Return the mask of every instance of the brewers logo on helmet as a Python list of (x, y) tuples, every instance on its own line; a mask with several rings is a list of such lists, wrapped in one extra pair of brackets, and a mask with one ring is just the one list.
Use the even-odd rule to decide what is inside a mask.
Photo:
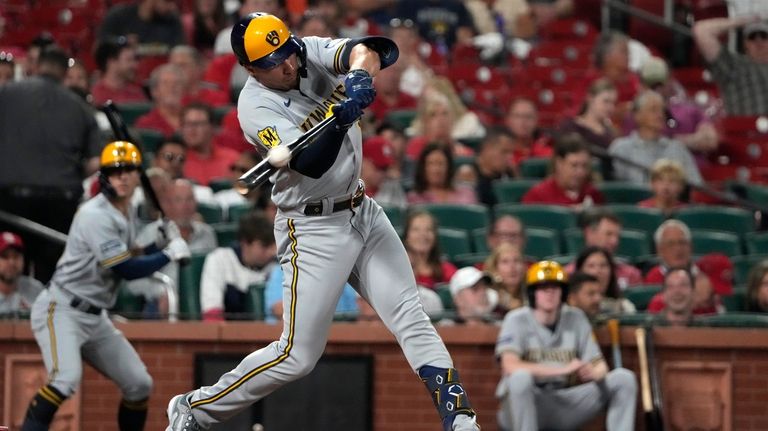
[(301, 57), (304, 47), (303, 42), (294, 36), (282, 20), (271, 14), (257, 12), (248, 15), (237, 22), (231, 31), (231, 44), (234, 52), (240, 64), (253, 66), (263, 69), (270, 69), (282, 63), (291, 55), (297, 52)]
[(567, 274), (558, 262), (544, 260), (531, 265), (526, 274), (526, 285), (529, 304), (531, 308), (535, 308), (535, 290), (539, 287), (554, 285), (560, 287), (562, 291), (562, 300), (564, 301), (568, 292), (568, 279)]

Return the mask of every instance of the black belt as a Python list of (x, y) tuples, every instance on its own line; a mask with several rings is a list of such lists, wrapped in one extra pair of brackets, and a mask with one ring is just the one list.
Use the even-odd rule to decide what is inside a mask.
[(102, 311), (102, 308), (94, 306), (90, 304), (84, 300), (78, 297), (74, 297), (70, 302), (70, 306), (73, 308), (83, 312), (96, 315), (100, 315)]
[[(352, 209), (360, 206), (365, 198), (365, 187), (361, 184), (358, 188), (354, 196), (348, 199), (342, 201), (334, 202), (332, 212), (335, 212)], [(304, 214), (308, 216), (313, 216), (322, 215), (323, 211), (323, 203), (320, 202), (307, 204), (304, 209)]]

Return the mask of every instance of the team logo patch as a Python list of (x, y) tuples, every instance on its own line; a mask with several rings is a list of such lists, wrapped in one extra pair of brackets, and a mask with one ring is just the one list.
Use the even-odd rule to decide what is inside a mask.
[(258, 135), (263, 145), (268, 148), (272, 148), (277, 146), (281, 143), (281, 139), (277, 133), (275, 128), (270, 126), (265, 128), (258, 131)]
[(121, 240), (113, 239), (108, 241), (101, 244), (100, 245), (100, 250), (102, 254), (109, 254), (115, 250), (119, 250), (122, 246)]
[(278, 46), (280, 42), (280, 40), (278, 32), (274, 30), (271, 30), (266, 36), (266, 42), (273, 46)]

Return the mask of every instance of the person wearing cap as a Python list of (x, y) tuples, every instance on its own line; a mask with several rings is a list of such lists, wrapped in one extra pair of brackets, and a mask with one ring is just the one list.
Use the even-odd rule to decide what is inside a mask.
[[(712, 74), (714, 80), (718, 85), (724, 104), (725, 111), (728, 115), (739, 116), (768, 114), (768, 21), (756, 14), (755, 15), (726, 18), (714, 18), (698, 21), (693, 28), (694, 39)], [(720, 38), (725, 32), (742, 28), (742, 38), (745, 54), (733, 53), (723, 45)]]
[(20, 236), (11, 231), (0, 232), (0, 317), (14, 316), (28, 311), (39, 293), (44, 289), (43, 285), (34, 278), (22, 275), (24, 264), (24, 245)]
[(454, 322), (462, 324), (474, 324), (495, 321), (494, 317), (491, 313), (498, 303), (498, 293), (490, 288), (492, 280), (489, 275), (472, 266), (459, 269), (451, 278), (449, 284), (451, 294), (456, 311)]
[(501, 365), (503, 375), (495, 393), (500, 402), (499, 427), (505, 431), (534, 431), (540, 429), (577, 429), (607, 408), (606, 427), (608, 431), (629, 430), (634, 429), (637, 391), (637, 382), (633, 372), (623, 368), (609, 370), (600, 348), (595, 341), (589, 320), (581, 310), (565, 304), (569, 287), (567, 274), (557, 262), (541, 261), (531, 266), (526, 275), (528, 305), (509, 312), (504, 318), (496, 346), (496, 355)]
[(366, 184), (366, 194), (375, 199), (377, 203), (384, 206), (405, 208), (407, 204), (406, 195), (399, 178), (392, 174), (390, 169), (394, 163), (393, 151), (389, 142), (381, 136), (374, 136), (365, 140), (363, 144), (363, 157), (361, 171), (361, 178)]

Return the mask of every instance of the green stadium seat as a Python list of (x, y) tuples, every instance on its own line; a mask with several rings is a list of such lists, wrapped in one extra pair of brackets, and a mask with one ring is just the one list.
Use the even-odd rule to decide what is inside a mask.
[(223, 178), (215, 179), (210, 181), (208, 185), (212, 190), (215, 193), (219, 191), (226, 190), (233, 188), (232, 180)]
[(200, 282), (204, 263), (207, 254), (200, 254), (198, 255), (192, 255), (189, 264), (179, 268), (179, 314), (181, 319), (192, 320), (199, 320), (201, 317), (200, 292)]
[(222, 223), (212, 224), (211, 226), (214, 230), (216, 237), (218, 246), (223, 247), (227, 247), (237, 239), (238, 223), (229, 222), (227, 223)]
[(684, 222), (691, 230), (705, 229), (732, 232), (742, 236), (755, 230), (756, 226), (755, 220), (753, 212), (743, 209), (723, 206), (705, 205), (700, 206), (692, 206), (682, 208), (675, 213), (674, 218)]
[(482, 137), (478, 138), (462, 138), (458, 139), (461, 143), (477, 152), (478, 152), (479, 149), (483, 139)]
[(747, 254), (749, 255), (735, 256), (730, 258), (734, 268), (734, 284), (746, 284), (750, 270), (761, 261), (768, 260), (768, 254)]
[(649, 235), (644, 231), (629, 229), (622, 229), (620, 233), (620, 240), (615, 255), (632, 260), (639, 256), (647, 255), (652, 253), (651, 240)]
[(437, 219), (439, 227), (445, 227), (465, 230), (469, 232), (475, 229), (482, 228), (487, 228), (489, 221), (489, 214), (488, 210), (485, 206), (479, 205), (443, 204), (426, 204), (419, 205), (415, 208), (426, 210)]
[(214, 203), (204, 203), (200, 202), (202, 203), (198, 203), (197, 210), (198, 212), (206, 223), (211, 224), (221, 223), (224, 219), (222, 209), (218, 204)]
[(751, 202), (764, 206), (768, 205), (768, 187), (764, 185), (747, 182), (730, 183), (730, 188), (738, 195)]
[(438, 230), (438, 241), (441, 252), (452, 262), (457, 255), (472, 253), (472, 249), (468, 235), (466, 230), (460, 229), (456, 229), (452, 228), (440, 227)]
[(501, 180), (493, 183), (493, 191), (498, 203), (519, 203), (522, 197), (532, 186), (538, 182), (537, 180), (527, 179), (518, 179), (516, 180)]
[[(155, 130), (143, 129), (137, 129), (136, 132), (137, 138), (139, 139), (141, 148), (144, 153), (155, 153), (157, 149), (160, 145), (166, 138), (162, 133)], [(147, 159), (151, 160), (148, 156)]]
[(623, 293), (624, 297), (634, 304), (638, 311), (645, 311), (654, 295), (662, 291), (662, 285), (639, 285), (627, 288)]
[(551, 163), (551, 158), (536, 157), (535, 157), (522, 160), (519, 165), (520, 176), (523, 178), (543, 179), (549, 174)]
[(410, 126), (416, 116), (417, 112), (414, 110), (394, 110), (387, 113), (385, 118), (389, 122), (401, 130), (404, 130)]
[(762, 313), (734, 312), (729, 312), (725, 314), (706, 316), (695, 317), (694, 326), (719, 327), (742, 327), (764, 328), (768, 327), (768, 314)]
[(246, 312), (250, 315), (253, 320), (257, 320), (260, 321), (265, 319), (265, 309), (264, 298), (265, 284), (253, 284), (248, 287), (246, 305)]
[(480, 263), (482, 263), (488, 258), (488, 253), (484, 252), (479, 252), (477, 253), (471, 253), (458, 255), (454, 257), (453, 262), (459, 268), (467, 266), (475, 266)]
[(522, 204), (500, 204), (493, 207), (497, 217), (503, 215), (512, 215), (518, 217), (523, 223), (526, 228), (531, 227), (553, 229), (557, 231), (562, 231), (571, 228), (577, 227), (577, 218), (575, 212), (567, 207), (554, 205)]
[(621, 220), (623, 228), (639, 230), (644, 231), (652, 236), (655, 231), (664, 220), (664, 217), (660, 210), (652, 208), (642, 208), (635, 205), (625, 204), (612, 204), (604, 206), (611, 211)]
[(400, 207), (394, 206), (381, 206), (390, 222), (392, 224), (396, 231), (401, 232), (404, 226), (405, 213), (404, 209)]
[(691, 230), (692, 240), (692, 245), (693, 253), (697, 255), (702, 255), (710, 253), (722, 253), (728, 256), (743, 255), (741, 241), (738, 235), (734, 233), (710, 230), (696, 230)]
[(451, 311), (455, 309), (455, 308), (449, 286), (447, 283), (443, 283), (436, 285), (435, 290), (439, 296), (443, 305), (445, 311)]
[(577, 255), (581, 252), (585, 245), (583, 232), (581, 228), (571, 228), (563, 231), (563, 238), (565, 246), (565, 250), (569, 253)]
[(723, 305), (728, 312), (742, 312), (746, 310), (746, 287), (735, 287), (731, 295), (725, 295), (721, 296), (721, 300)]
[(747, 252), (750, 254), (763, 254), (768, 253), (768, 232), (762, 232), (760, 233), (754, 233), (744, 236), (746, 244)]
[(475, 162), (475, 157), (473, 156), (456, 156), (453, 160), (453, 164), (456, 169), (463, 165), (471, 165)]
[(525, 256), (533, 257), (538, 260), (542, 260), (547, 256), (558, 255), (561, 253), (560, 242), (560, 237), (558, 231), (552, 229), (540, 228), (525, 228), (526, 238), (526, 243), (524, 253)]
[(144, 300), (140, 295), (135, 295), (128, 290), (123, 283), (118, 290), (116, 302), (111, 311), (129, 318), (141, 318), (142, 316)]
[(474, 250), (479, 253), (483, 253), (487, 254), (490, 253), (487, 244), (487, 239), (486, 241), (488, 230), (485, 228), (479, 228), (471, 231), (473, 246)]
[(564, 266), (569, 264), (572, 262), (574, 262), (577, 256), (573, 254), (563, 254), (561, 255), (555, 255), (547, 256), (543, 259), (554, 261)]
[(639, 312), (632, 314), (622, 314), (617, 317), (619, 321), (620, 326), (647, 326), (652, 324), (654, 316), (655, 315), (643, 312)]
[(249, 212), (253, 209), (253, 204), (249, 202), (248, 203), (238, 204), (229, 206), (227, 212), (227, 219), (232, 222), (237, 223), (241, 217)]
[(605, 198), (606, 203), (627, 204), (635, 204), (652, 196), (653, 192), (648, 186), (629, 182), (607, 181), (597, 185), (597, 189), (602, 193)]
[(127, 127), (132, 127), (138, 118), (147, 113), (151, 110), (153, 105), (152, 102), (138, 102), (134, 103), (123, 103), (116, 106), (119, 111), (123, 120)]

